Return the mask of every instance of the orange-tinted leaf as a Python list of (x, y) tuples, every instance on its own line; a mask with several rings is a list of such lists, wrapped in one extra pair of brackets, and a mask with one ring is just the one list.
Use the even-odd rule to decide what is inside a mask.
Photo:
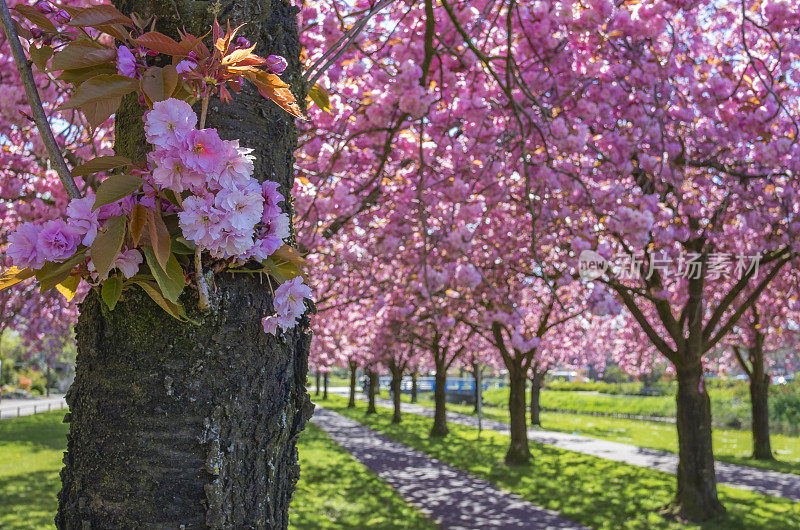
[(171, 244), (169, 232), (160, 214), (148, 208), (147, 211), (147, 222), (150, 239), (156, 259), (159, 264), (162, 268), (166, 268), (170, 253)]
[(138, 44), (154, 51), (168, 55), (181, 56), (186, 56), (196, 42), (187, 42), (179, 43), (173, 39), (159, 32), (150, 31), (133, 40)]
[(0, 275), (0, 290), (7, 288), (27, 279), (34, 276), (34, 272), (28, 268), (24, 269), (19, 269), (15, 266), (13, 266)]
[(121, 103), (122, 97), (114, 97), (110, 98), (91, 101), (81, 106), (82, 112), (91, 126), (98, 127), (104, 123), (109, 117), (117, 111)]
[(165, 100), (171, 97), (177, 87), (178, 79), (178, 74), (174, 66), (168, 65), (162, 68), (160, 67), (150, 67), (144, 74), (141, 81), (141, 86), (142, 90), (151, 103)]
[(133, 245), (138, 246), (145, 225), (147, 220), (147, 208), (137, 202), (133, 206), (131, 213), (130, 229)]
[(132, 20), (123, 14), (112, 5), (103, 4), (84, 8), (74, 15), (68, 25), (73, 26), (88, 26), (93, 27), (98, 25), (102, 25), (118, 23), (133, 26)]
[(248, 65), (261, 65), (266, 64), (266, 60), (252, 53), (255, 48), (255, 44), (249, 48), (243, 49), (238, 49), (223, 57), (222, 62), (223, 65), (228, 65), (237, 64), (241, 62), (246, 61)]
[(263, 71), (257, 71), (257, 73), (249, 72), (247, 76), (249, 80), (255, 84), (259, 91), (263, 96), (272, 100), (282, 108), (292, 115), (300, 119), (306, 119), (302, 112), (287, 84), (274, 74)]
[(113, 24), (107, 24), (99, 25), (95, 26), (96, 29), (109, 35), (113, 37), (118, 40), (125, 42), (131, 37), (129, 33), (122, 24), (115, 23)]
[(77, 40), (69, 44), (55, 54), (51, 65), (53, 70), (67, 70), (94, 66), (109, 62), (113, 63), (116, 58), (116, 49), (99, 45), (91, 41), (85, 40)]
[(15, 11), (39, 28), (46, 31), (56, 33), (57, 29), (50, 19), (45, 15), (32, 6), (25, 4), (19, 3), (12, 8)]

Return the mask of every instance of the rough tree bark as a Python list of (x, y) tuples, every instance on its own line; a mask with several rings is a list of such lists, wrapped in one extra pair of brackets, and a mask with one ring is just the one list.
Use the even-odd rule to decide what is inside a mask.
[(541, 391), (544, 381), (544, 377), (546, 372), (534, 369), (531, 381), (530, 415), (531, 419), (531, 425), (541, 426), (541, 422), (540, 415), (541, 411), (540, 400)]
[(410, 400), (412, 404), (417, 402), (418, 392), (417, 377), (417, 373), (418, 372), (414, 371), (411, 377), (412, 383)]
[(324, 385), (323, 390), (323, 399), (326, 400), (328, 399), (328, 390), (329, 376), (329, 372), (325, 372), (323, 380)]
[(479, 364), (475, 362), (471, 364), (472, 371), (471, 372), (473, 377), (474, 383), (474, 413), (477, 414), (479, 410), (479, 401), (480, 397), (479, 386), (479, 382), (478, 371), (480, 368)]
[(769, 425), (769, 409), (768, 398), (770, 378), (765, 369), (763, 347), (764, 335), (757, 332), (754, 346), (748, 350), (750, 359), (749, 387), (751, 400), (752, 430), (753, 440), (753, 458), (764, 460), (774, 460), (771, 448)]
[(718, 499), (717, 492), (712, 440), (710, 400), (703, 383), (703, 372), (699, 354), (695, 361), (683, 363), (676, 366), (678, 385), (677, 398), (677, 425), (679, 445), (679, 461), (677, 473), (678, 486), (674, 503), (679, 509), (681, 515), (693, 521), (701, 521), (711, 519), (725, 512), (724, 508)]
[(374, 414), (377, 412), (376, 407), (376, 396), (378, 392), (379, 388), (379, 375), (377, 371), (373, 370), (369, 370), (368, 375), (368, 405), (367, 414)]
[(526, 375), (522, 367), (511, 364), (509, 368), (509, 410), (510, 444), (505, 459), (506, 465), (520, 465), (528, 463), (531, 457), (527, 434), (526, 407), (525, 393)]
[[(198, 325), (181, 323), (169, 316), (136, 287), (129, 290), (111, 313), (93, 289), (82, 304), (77, 330), (78, 352), (76, 378), (66, 398), (71, 408), (65, 420), (70, 424), (56, 524), (61, 529), (94, 528), (287, 528), (288, 508), (298, 475), (296, 440), (312, 410), (305, 388), (310, 335), (307, 318), (282, 340), (264, 333), (259, 320), (273, 311), (270, 289), (257, 278), (222, 274), (213, 279), (212, 310), (199, 314), (196, 293), (188, 289), (182, 300)], [(255, 176), (276, 180), (287, 197), (291, 190), (296, 129), (292, 118), (248, 86), (229, 106), (212, 100), (207, 125), (218, 128), (223, 138), (237, 138), (257, 156)], [(220, 0), (218, 17), (235, 25), (248, 22), (241, 34), (260, 45), (256, 51), (262, 55), (277, 54), (286, 57), (290, 66), (282, 77), (292, 84), (299, 102), (305, 97), (300, 78), (299, 45), (296, 21), (297, 9), (287, 0)], [(206, 3), (158, 0), (120, 0), (116, 5), (124, 12), (158, 16), (157, 28), (174, 37), (179, 26), (202, 36), (213, 19)], [(128, 98), (117, 113), (117, 153), (141, 160), (145, 153), (141, 119), (142, 107)]]
[(437, 362), (434, 385), (434, 403), (435, 407), (434, 414), (434, 419), (430, 434), (433, 437), (439, 437), (446, 436), (449, 432), (446, 419), (446, 389), (447, 369), (444, 362)]
[(389, 365), (392, 377), (391, 384), (391, 388), (393, 404), (393, 412), (392, 423), (400, 423), (402, 418), (401, 415), (401, 401), (402, 379), (403, 375), (401, 367), (394, 362), (390, 362)]
[(316, 371), (315, 391), (315, 395), (319, 397), (321, 385), (321, 374), (319, 370)]
[(357, 363), (354, 361), (349, 361), (350, 381), (349, 395), (348, 408), (354, 408), (356, 405), (356, 400), (357, 372)]

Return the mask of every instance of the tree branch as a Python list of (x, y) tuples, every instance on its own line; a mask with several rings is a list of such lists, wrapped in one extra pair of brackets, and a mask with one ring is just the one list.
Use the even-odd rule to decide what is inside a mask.
[(6, 36), (23, 84), (29, 103), (34, 121), (40, 133), (44, 144), (68, 196), (72, 199), (80, 198), (81, 194), (74, 180), (57, 144), (44, 111), (34, 79), (32, 71), (21, 44), (9, 10), (5, 0), (0, 0), (0, 23)]

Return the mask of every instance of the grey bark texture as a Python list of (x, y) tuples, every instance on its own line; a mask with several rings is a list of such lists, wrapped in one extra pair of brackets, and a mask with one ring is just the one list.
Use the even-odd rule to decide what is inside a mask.
[[(260, 318), (273, 312), (271, 290), (256, 276), (220, 274), (210, 280), (212, 307), (208, 313), (197, 312), (197, 293), (188, 287), (181, 300), (199, 325), (178, 322), (165, 313), (138, 286), (127, 290), (112, 313), (93, 289), (82, 304), (77, 330), (78, 350), (76, 379), (67, 396), (71, 411), (65, 419), (70, 425), (56, 524), (60, 529), (145, 528), (287, 528), (288, 508), (298, 476), (296, 441), (313, 409), (305, 390), (310, 333), (306, 316), (294, 330), (278, 338), (263, 332)], [(279, 182), (284, 196), (289, 196), (297, 134), (294, 119), (247, 85), (229, 106), (211, 101), (207, 126), (216, 127), (224, 139), (238, 139), (257, 156), (255, 177)], [(246, 24), (240, 34), (259, 44), (256, 53), (284, 55), (290, 64), (282, 78), (291, 84), (299, 101), (306, 95), (300, 84), (299, 43), (295, 8), (286, 0), (221, 1), (217, 15), (221, 23)], [(175, 37), (178, 26), (201, 36), (214, 20), (208, 3), (124, 0), (115, 3), (124, 12), (158, 16), (157, 29)], [(139, 160), (146, 153), (141, 125), (141, 107), (129, 98), (117, 113), (117, 152)]]

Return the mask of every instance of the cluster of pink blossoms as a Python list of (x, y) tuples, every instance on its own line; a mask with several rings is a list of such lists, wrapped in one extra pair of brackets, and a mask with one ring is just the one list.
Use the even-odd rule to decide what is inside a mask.
[(305, 307), (304, 298), (311, 298), (311, 291), (309, 287), (304, 284), (301, 277), (296, 277), (283, 283), (276, 289), (273, 303), (276, 313), (273, 315), (267, 316), (262, 319), (264, 330), (267, 333), (275, 335), (279, 327), (286, 331), (293, 328), (305, 311)]
[(254, 165), (251, 150), (239, 146), (238, 140), (222, 140), (215, 129), (196, 129), (197, 117), (189, 104), (181, 100), (170, 99), (154, 104), (154, 108), (145, 115), (145, 130), (147, 141), (156, 148), (147, 156), (152, 166), (152, 184), (158, 189), (171, 190), (179, 196), (186, 190), (192, 193), (182, 200), (182, 210), (178, 215), (183, 235), (216, 258), (232, 258), (242, 261), (250, 259), (262, 261), (282, 246), (284, 238), (289, 236), (289, 219), (277, 204), (285, 198), (278, 191), (276, 183), (267, 181), (262, 186), (252, 176)]
[[(95, 199), (92, 195), (83, 198), (71, 200), (66, 210), (67, 219), (53, 219), (40, 224), (29, 222), (21, 224), (8, 238), (9, 245), (6, 252), (13, 265), (19, 268), (41, 269), (48, 262), (55, 263), (65, 261), (77, 253), (81, 245), (88, 247), (92, 245), (102, 222), (112, 216), (129, 212), (132, 201), (126, 200), (104, 206), (92, 211)], [(127, 279), (138, 273), (139, 266), (143, 261), (142, 253), (135, 249), (128, 249), (120, 252), (111, 268), (118, 268)], [(90, 259), (86, 266), (91, 273), (95, 269)], [(95, 280), (103, 280), (106, 278), (98, 278), (93, 274)]]

